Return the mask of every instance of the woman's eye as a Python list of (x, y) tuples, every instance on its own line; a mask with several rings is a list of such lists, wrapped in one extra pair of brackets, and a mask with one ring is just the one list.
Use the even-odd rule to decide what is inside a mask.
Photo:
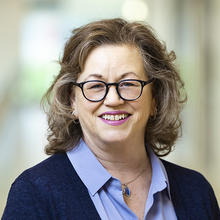
[(120, 82), (120, 87), (134, 87), (138, 86), (137, 83), (129, 82), (122, 82), (121, 84)]
[(101, 83), (99, 83), (93, 84), (95, 83), (88, 85), (87, 89), (102, 89), (106, 86), (105, 85)]

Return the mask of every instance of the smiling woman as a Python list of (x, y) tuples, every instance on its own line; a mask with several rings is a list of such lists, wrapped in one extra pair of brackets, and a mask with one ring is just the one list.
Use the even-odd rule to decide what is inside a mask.
[[(180, 132), (181, 121), (179, 115), (186, 98), (185, 99), (183, 88), (183, 83), (178, 74), (173, 63), (175, 56), (174, 52), (168, 53), (165, 46), (156, 38), (152, 31), (150, 26), (138, 23), (128, 23), (121, 19), (105, 20), (98, 22), (94, 22), (77, 29), (73, 30), (73, 34), (67, 43), (64, 52), (62, 60), (60, 61), (61, 67), (60, 73), (51, 87), (45, 97), (49, 100), (51, 95), (55, 97), (52, 101), (50, 111), (48, 115), (49, 125), (51, 132), (48, 138), (50, 142), (46, 149), (47, 154), (52, 154), (59, 151), (65, 151), (70, 149), (77, 144), (82, 135), (81, 125), (77, 123), (73, 123), (73, 119), (79, 120), (72, 114), (73, 108), (70, 102), (70, 95), (75, 96), (73, 84), (82, 83), (82, 73), (88, 73), (83, 79), (83, 81), (98, 79), (107, 82), (103, 75), (102, 68), (108, 68), (108, 62), (111, 58), (111, 65), (117, 65), (119, 69), (114, 72), (122, 74), (117, 78), (108, 82), (117, 82), (122, 79), (129, 78), (146, 80), (149, 79), (154, 79), (152, 90), (153, 100), (155, 103), (155, 116), (149, 118), (145, 135), (146, 142), (150, 144), (156, 154), (161, 156), (168, 154), (171, 150)], [(116, 52), (122, 53), (124, 57), (120, 59)], [(104, 71), (112, 77), (111, 72)], [(95, 58), (90, 59), (93, 53)], [(82, 89), (84, 96), (86, 91)], [(88, 67), (85, 72), (86, 63)], [(130, 63), (130, 67), (125, 68)]]
[(179, 134), (181, 127), (180, 112), (185, 101), (183, 83), (173, 63), (175, 56), (174, 52), (168, 53), (165, 47), (155, 36), (149, 26), (137, 22), (130, 23), (120, 19), (113, 19), (94, 22), (74, 30), (64, 49), (60, 72), (49, 89), (45, 97), (49, 103), (48, 120), (49, 128), (48, 143), (45, 153), (54, 155), (21, 174), (15, 181), (10, 191), (3, 219), (29, 218), (34, 219), (139, 219), (157, 220), (166, 219), (172, 220), (179, 219), (208, 219), (215, 220), (220, 218), (220, 214), (217, 202), (211, 186), (201, 174), (165, 161), (157, 157), (166, 155), (170, 152)]

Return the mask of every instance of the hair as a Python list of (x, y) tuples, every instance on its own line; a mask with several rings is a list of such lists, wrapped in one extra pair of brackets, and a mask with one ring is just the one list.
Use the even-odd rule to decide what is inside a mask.
[(63, 55), (60, 61), (60, 69), (59, 73), (46, 93), (42, 100), (44, 107), (50, 107), (46, 110), (48, 121), (48, 144), (45, 148), (45, 152), (50, 155), (60, 152), (65, 152), (76, 146), (83, 135), (79, 122), (73, 117), (70, 97), (74, 95), (73, 84), (77, 79), (79, 75), (82, 71), (86, 60), (90, 52), (97, 47), (105, 45), (132, 45), (138, 48), (143, 58), (145, 71), (148, 77), (154, 78), (152, 85), (152, 95), (155, 101), (156, 108), (155, 115), (148, 120), (145, 133), (145, 141), (153, 150), (159, 156), (164, 156), (171, 152), (176, 140), (181, 134), (181, 122), (180, 115), (183, 105), (186, 100), (186, 96), (184, 90), (184, 84), (174, 64), (176, 57), (174, 51), (168, 52), (165, 44), (158, 40), (151, 27), (146, 24), (138, 22), (128, 22), (120, 18), (108, 19), (92, 22), (84, 26), (74, 29), (70, 37), (65, 46)]

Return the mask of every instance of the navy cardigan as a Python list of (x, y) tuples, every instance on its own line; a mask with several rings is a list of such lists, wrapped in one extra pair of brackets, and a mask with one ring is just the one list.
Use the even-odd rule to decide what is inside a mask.
[[(65, 153), (59, 153), (54, 155), (35, 166), (23, 172), (15, 181), (12, 185), (8, 196), (8, 200), (1, 220), (22, 219), (41, 220), (57, 219), (66, 220), (74, 219), (79, 220), (95, 220), (100, 218), (92, 201), (88, 193), (87, 189), (78, 176)], [(179, 220), (220, 220), (220, 211), (212, 188), (203, 176), (197, 172), (190, 170), (162, 160), (167, 172), (170, 184), (171, 195), (176, 214)]]

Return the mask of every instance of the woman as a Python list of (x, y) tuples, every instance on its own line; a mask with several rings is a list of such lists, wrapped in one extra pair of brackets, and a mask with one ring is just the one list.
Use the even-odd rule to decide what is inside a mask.
[(173, 64), (176, 54), (167, 52), (165, 47), (155, 36), (149, 26), (139, 23), (129, 23), (121, 19), (113, 19), (94, 22), (74, 30), (64, 49), (60, 72), (47, 92), (46, 97), (49, 103), (48, 121), (50, 132), (48, 136), (49, 145), (45, 148), (47, 154), (53, 155), (46, 160), (24, 172), (16, 179), (11, 188), (5, 210), (2, 219), (127, 219), (169, 220), (178, 219), (220, 219), (219, 208), (212, 188), (202, 175), (194, 171), (180, 167), (160, 159), (157, 157), (166, 155), (170, 152), (178, 136), (181, 125), (179, 114), (185, 99), (183, 93), (183, 83)]

